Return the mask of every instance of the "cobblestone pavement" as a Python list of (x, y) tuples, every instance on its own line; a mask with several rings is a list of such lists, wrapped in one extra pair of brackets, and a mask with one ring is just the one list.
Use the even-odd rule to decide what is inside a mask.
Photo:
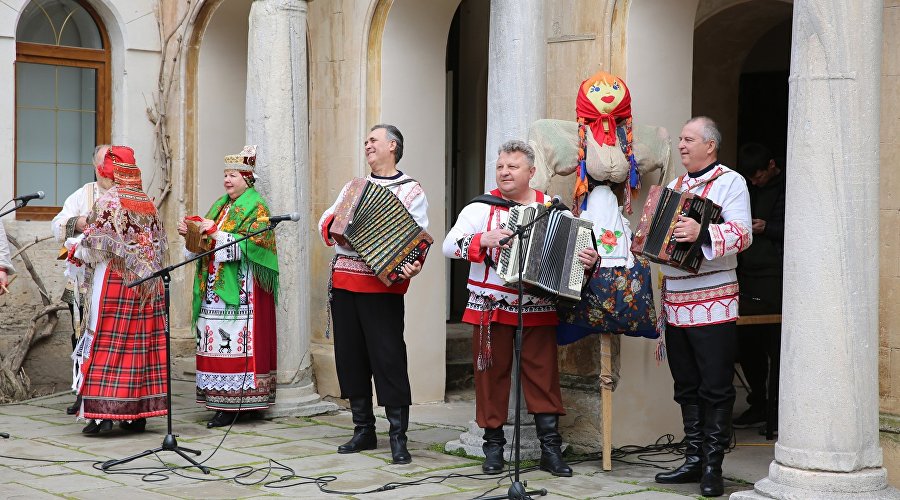
[[(409, 434), (412, 464), (391, 465), (386, 420), (378, 418), (379, 448), (370, 452), (339, 456), (334, 449), (353, 433), (349, 411), (307, 418), (286, 417), (242, 421), (230, 429), (207, 429), (204, 422), (212, 415), (193, 402), (193, 384), (177, 380), (173, 385), (173, 426), (179, 445), (201, 451), (197, 460), (212, 469), (207, 476), (187, 466), (187, 461), (170, 451), (138, 459), (109, 471), (100, 471), (100, 464), (109, 459), (126, 457), (160, 446), (167, 430), (165, 418), (150, 419), (144, 434), (131, 434), (119, 429), (104, 435), (84, 435), (80, 431), (84, 425), (62, 411), (72, 401), (71, 395), (56, 395), (0, 407), (0, 431), (10, 433), (11, 439), (0, 439), (0, 495), (4, 498), (49, 498), (127, 500), (162, 499), (221, 499), (266, 497), (394, 499), (427, 497), (457, 499), (472, 499), (492, 489), (492, 496), (507, 493), (510, 477), (480, 475), (480, 460), (442, 453), (443, 443), (457, 438), (475, 412), (471, 401), (413, 406)], [(604, 473), (598, 460), (573, 463), (574, 478), (558, 478), (534, 469), (520, 475), (530, 490), (547, 489), (546, 498), (598, 498), (614, 496), (629, 500), (656, 500), (697, 498), (698, 484), (661, 487), (651, 480), (659, 468), (613, 462), (613, 471)], [(746, 431), (747, 436), (738, 435), (739, 445), (726, 458), (727, 493), (752, 487), (752, 482), (765, 476), (772, 454), (772, 443), (755, 437), (755, 431)], [(386, 484), (396, 487), (372, 493)]]

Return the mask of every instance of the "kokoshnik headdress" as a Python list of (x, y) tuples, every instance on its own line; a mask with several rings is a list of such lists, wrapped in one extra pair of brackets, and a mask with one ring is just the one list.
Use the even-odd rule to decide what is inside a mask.
[(253, 187), (255, 180), (255, 173), (256, 155), (257, 145), (246, 145), (240, 153), (225, 156), (224, 161), (224, 170), (237, 170), (243, 176), (249, 187)]

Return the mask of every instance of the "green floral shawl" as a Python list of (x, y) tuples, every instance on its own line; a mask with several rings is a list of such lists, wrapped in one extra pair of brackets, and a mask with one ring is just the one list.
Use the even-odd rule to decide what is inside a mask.
[[(238, 277), (239, 266), (249, 265), (255, 281), (277, 301), (279, 276), (275, 238), (273, 231), (267, 231), (239, 243), (242, 260), (222, 263), (218, 267), (214, 283), (215, 292), (223, 301), (228, 310), (238, 311), (240, 303), (240, 285)], [(218, 229), (240, 237), (265, 227), (267, 223), (258, 221), (262, 217), (268, 217), (270, 213), (266, 203), (254, 188), (249, 188), (233, 202), (225, 195), (216, 201), (207, 213), (206, 218), (218, 221)], [(196, 277), (194, 282), (192, 324), (196, 324), (202, 302), (206, 296), (211, 254), (198, 261)], [(220, 213), (231, 205), (229, 212), (223, 220), (219, 221)]]

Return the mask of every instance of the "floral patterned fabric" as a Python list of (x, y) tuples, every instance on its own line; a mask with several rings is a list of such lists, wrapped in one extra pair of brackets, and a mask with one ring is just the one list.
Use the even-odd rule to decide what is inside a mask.
[(572, 343), (590, 334), (603, 333), (623, 334), (629, 336), (655, 339), (660, 336), (655, 327), (656, 317), (653, 300), (651, 273), (648, 261), (642, 257), (636, 257), (633, 268), (619, 267), (597, 267), (582, 295), (582, 300), (573, 307), (559, 307), (560, 323), (557, 328), (557, 342), (561, 345)]

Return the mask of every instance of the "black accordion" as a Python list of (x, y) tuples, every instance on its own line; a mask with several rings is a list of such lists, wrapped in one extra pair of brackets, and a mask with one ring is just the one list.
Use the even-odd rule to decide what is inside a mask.
[[(514, 237), (510, 248), (502, 248), (496, 270), (499, 277), (509, 284), (522, 282), (537, 288), (543, 294), (571, 301), (580, 301), (585, 277), (584, 268), (576, 256), (580, 251), (593, 245), (592, 222), (575, 217), (569, 213), (550, 209), (540, 202), (510, 207), (507, 229), (515, 232), (520, 225), (528, 224), (548, 210), (552, 210), (550, 214), (543, 217), (527, 230), (522, 238)], [(521, 275), (519, 273), (519, 258), (520, 246), (525, 250)]]
[(370, 182), (363, 178), (354, 178), (350, 183), (341, 201), (336, 208), (329, 233), (339, 244), (352, 247), (387, 287), (403, 279), (400, 275), (404, 264), (419, 261), (423, 262), (433, 241), (432, 237), (418, 225), (401, 201), (386, 187)]
[(651, 188), (642, 213), (638, 227), (634, 234), (631, 246), (631, 251), (652, 261), (690, 272), (696, 274), (704, 258), (699, 240), (692, 242), (677, 242), (674, 235), (674, 228), (679, 216), (687, 216), (699, 222), (701, 227), (701, 234), (708, 229), (709, 224), (718, 222), (721, 215), (721, 207), (708, 199), (689, 192), (682, 192), (656, 185)]

